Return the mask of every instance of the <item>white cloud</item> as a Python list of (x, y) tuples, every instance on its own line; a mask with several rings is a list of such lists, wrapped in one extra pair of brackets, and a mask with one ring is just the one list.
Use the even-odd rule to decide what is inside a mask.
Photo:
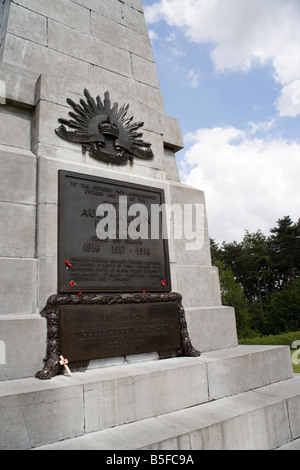
[(170, 50), (170, 52), (173, 58), (174, 57), (184, 57), (186, 55), (185, 52), (181, 51), (179, 48), (173, 47), (168, 49)]
[(281, 93), (276, 102), (276, 106), (279, 112), (279, 115), (282, 116), (296, 117), (296, 116), (300, 115), (300, 80), (296, 80), (282, 88)]
[(275, 118), (271, 118), (267, 121), (264, 121), (256, 123), (251, 121), (251, 122), (248, 123), (251, 128), (251, 134), (254, 134), (258, 132), (266, 132), (270, 130), (274, 125), (276, 121), (276, 119)]
[(188, 71), (188, 75), (190, 86), (193, 88), (197, 88), (199, 80), (199, 76), (197, 72), (193, 69), (191, 69)]
[(173, 32), (166, 38), (167, 42), (176, 42), (176, 36)]
[(205, 191), (208, 213), (210, 235), (219, 242), (226, 241), (241, 240), (246, 230), (253, 232), (260, 229), (268, 235), (268, 230), (275, 225), (278, 218), (289, 215), (296, 221), (300, 217), (299, 203), (300, 141), (289, 142), (282, 139), (265, 140), (255, 137), (253, 128), (246, 131), (229, 126), (209, 129), (199, 129), (194, 134), (190, 133), (185, 137), (185, 141), (190, 144), (190, 148), (185, 153), (182, 165), (183, 174), (182, 178), (185, 183)]
[(164, 20), (170, 25), (182, 29), (189, 40), (198, 43), (213, 43), (211, 58), (217, 71), (221, 72), (239, 70), (248, 71), (255, 66), (268, 65), (272, 66), (274, 79), (282, 86), (282, 94), (276, 102), (276, 106), (281, 116), (296, 116), (300, 114), (300, 104), (294, 102), (293, 96), (295, 95), (293, 86), (300, 78), (300, 0), (230, 0), (230, 2), (222, 0), (159, 0), (158, 2), (145, 8), (148, 23), (154, 23), (160, 20)]
[(155, 30), (148, 30), (149, 36), (151, 41), (152, 41), (156, 39), (158, 39), (158, 35)]

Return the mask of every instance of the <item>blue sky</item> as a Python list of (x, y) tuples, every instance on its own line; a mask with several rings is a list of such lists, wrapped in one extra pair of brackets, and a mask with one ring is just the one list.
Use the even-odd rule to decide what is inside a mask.
[(241, 241), (246, 230), (254, 232), (260, 229), (267, 235), (279, 218), (289, 214), (296, 222), (300, 216), (299, 204), (300, 186), (300, 4), (298, 0), (142, 0), (144, 8), (166, 110), (167, 114), (179, 120), (186, 147), (176, 155), (182, 181), (205, 191), (210, 235), (219, 242)]

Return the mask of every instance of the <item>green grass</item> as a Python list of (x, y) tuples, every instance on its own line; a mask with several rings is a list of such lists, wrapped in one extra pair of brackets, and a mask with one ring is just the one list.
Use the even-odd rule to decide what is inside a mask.
[[(294, 373), (300, 373), (300, 364), (293, 364), (293, 369)], [(293, 355), (294, 354), (296, 350), (293, 350), (291, 351), (291, 355)], [(300, 352), (298, 349), (297, 351), (299, 352), (298, 356), (297, 354), (298, 360), (300, 357)]]

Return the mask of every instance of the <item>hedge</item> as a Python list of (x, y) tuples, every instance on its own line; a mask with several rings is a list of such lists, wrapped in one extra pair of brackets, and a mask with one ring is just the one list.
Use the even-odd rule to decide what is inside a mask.
[(288, 345), (291, 347), (294, 341), (300, 341), (300, 331), (296, 331), (298, 332), (292, 332), (278, 335), (274, 335), (264, 336), (252, 338), (245, 338), (239, 339), (239, 344), (248, 345)]

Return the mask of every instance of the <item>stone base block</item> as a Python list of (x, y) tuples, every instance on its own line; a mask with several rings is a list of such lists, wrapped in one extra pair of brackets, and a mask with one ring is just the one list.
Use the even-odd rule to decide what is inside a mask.
[(183, 304), (186, 309), (192, 307), (221, 306), (221, 295), (220, 290), (218, 268), (210, 266), (177, 265), (175, 269), (177, 286), (177, 291), (180, 292), (183, 298)]
[(38, 315), (16, 315), (0, 317), (0, 381), (5, 380), (10, 380), (18, 378), (32, 377), (42, 365), (44, 357), (46, 353), (46, 321)]
[(37, 260), (28, 258), (0, 258), (1, 286), (0, 297), (1, 315), (5, 316), (16, 315), (29, 315), (37, 313), (37, 303), (36, 299), (37, 291)]
[(236, 329), (235, 314), (234, 309), (230, 307), (219, 306), (215, 307), (202, 307), (186, 308), (186, 317), (191, 340), (195, 348), (201, 352), (204, 352), (233, 347), (237, 346), (238, 342)]
[(293, 377), (293, 371), (290, 353), (290, 348), (287, 346), (278, 347), (274, 346), (237, 346), (239, 347), (203, 353), (201, 359), (206, 363), (208, 378), (210, 400), (216, 399), (261, 387), (276, 382), (282, 381)]

